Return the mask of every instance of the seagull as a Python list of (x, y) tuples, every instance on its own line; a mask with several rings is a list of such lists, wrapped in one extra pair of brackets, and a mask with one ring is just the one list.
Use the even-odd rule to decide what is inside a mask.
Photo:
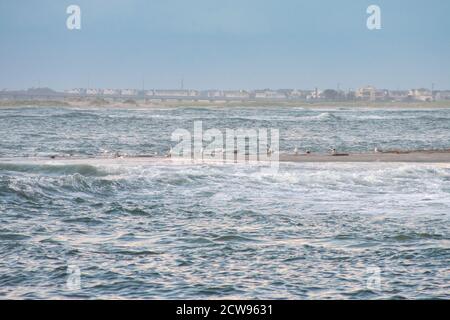
[(295, 147), (294, 152), (295, 155), (298, 155), (298, 149), (299, 148)]

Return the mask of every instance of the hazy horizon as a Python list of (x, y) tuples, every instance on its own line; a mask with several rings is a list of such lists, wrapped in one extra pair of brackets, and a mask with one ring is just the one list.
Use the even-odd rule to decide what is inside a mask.
[[(288, 88), (311, 89), (315, 87), (347, 90), (367, 85), (390, 89), (430, 88), (433, 82), (436, 90), (450, 89), (450, 42), (448, 38), (450, 3), (442, 0), (422, 1), (351, 0), (335, 1), (247, 1), (243, 3), (236, 1), (221, 2), (204, 0), (151, 2), (139, 0), (126, 1), (65, 1), (33, 0), (26, 3), (0, 2), (0, 37), (2, 41), (0, 57), (0, 88), (17, 89), (36, 87), (48, 87), (58, 90), (80, 87), (142, 88), (149, 89), (179, 88), (183, 78), (185, 88), (202, 89), (239, 89)], [(371, 3), (381, 7), (382, 29), (370, 31), (366, 28), (367, 8)], [(81, 7), (81, 30), (68, 30), (66, 26), (66, 9), (71, 3)]]

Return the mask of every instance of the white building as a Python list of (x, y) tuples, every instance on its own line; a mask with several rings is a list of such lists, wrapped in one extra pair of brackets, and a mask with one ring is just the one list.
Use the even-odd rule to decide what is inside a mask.
[(431, 91), (427, 89), (422, 88), (420, 89), (414, 89), (410, 90), (409, 95), (411, 97), (415, 100), (420, 101), (428, 102), (433, 101), (433, 96)]
[(157, 96), (163, 96), (182, 97), (193, 97), (198, 96), (198, 92), (194, 90), (154, 90), (154, 95)]
[(389, 93), (389, 97), (391, 100), (398, 101), (402, 101), (407, 99), (409, 95), (409, 92), (404, 90), (390, 90)]
[(136, 96), (137, 94), (137, 90), (133, 89), (122, 89), (120, 92), (121, 95), (126, 96)]
[(103, 89), (103, 95), (117, 95), (118, 93), (118, 91), (114, 89)]
[(86, 89), (86, 94), (89, 95), (97, 95), (101, 94), (101, 90), (99, 89)]
[(367, 86), (360, 88), (356, 91), (355, 96), (356, 98), (364, 100), (375, 100), (376, 90), (376, 88), (372, 86)]
[(250, 95), (247, 91), (243, 90), (229, 90), (223, 92), (224, 97), (231, 98), (249, 98), (250, 96)]
[(304, 90), (293, 89), (289, 94), (289, 97), (292, 98), (301, 98), (305, 99), (310, 95), (310, 91)]
[(365, 86), (367, 87), (359, 88), (355, 93), (355, 97), (362, 100), (376, 101), (377, 100), (384, 100), (388, 99), (389, 95), (389, 91), (384, 89), (379, 90), (377, 89), (373, 86)]
[(309, 92), (306, 97), (306, 99), (310, 100), (319, 99), (321, 97), (322, 93), (322, 91), (317, 89), (316, 87), (313, 91), (309, 91)]
[(265, 90), (258, 90), (254, 91), (254, 94), (255, 98), (272, 99), (285, 99), (287, 95), (280, 92), (279, 92), (267, 89)]
[(65, 90), (65, 93), (70, 94), (74, 94), (79, 95), (84, 94), (86, 93), (86, 89), (76, 88), (74, 89)]
[(208, 97), (215, 98), (223, 97), (223, 91), (217, 90), (210, 90), (206, 91), (206, 93), (207, 98)]

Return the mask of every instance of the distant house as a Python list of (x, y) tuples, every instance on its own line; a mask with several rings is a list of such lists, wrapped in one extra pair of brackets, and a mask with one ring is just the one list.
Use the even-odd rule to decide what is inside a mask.
[(101, 90), (99, 89), (86, 89), (86, 94), (89, 95), (97, 95), (101, 94)]
[(403, 101), (407, 99), (408, 99), (409, 93), (408, 91), (404, 90), (390, 90), (389, 93), (389, 99), (395, 101)]
[(224, 97), (229, 98), (241, 98), (245, 99), (250, 97), (250, 93), (244, 90), (229, 90), (223, 92)]
[(67, 94), (82, 95), (86, 94), (86, 89), (80, 88), (77, 88), (73, 89), (65, 90), (66, 95)]
[(119, 93), (118, 90), (112, 89), (103, 89), (103, 95), (117, 95)]
[(280, 89), (276, 91), (286, 97), (284, 98), (293, 99), (306, 99), (307, 96), (309, 92), (304, 90), (292, 89)]
[(360, 88), (356, 91), (355, 96), (358, 99), (371, 101), (369, 100), (375, 100), (376, 88), (372, 86), (366, 86), (361, 88)]
[(205, 91), (202, 95), (212, 98), (218, 98), (223, 97), (223, 91), (219, 90), (209, 90)]
[(307, 97), (310, 93), (310, 91), (304, 90), (303, 90), (294, 89), (289, 92), (290, 93), (286, 92), (288, 98), (301, 99), (306, 99)]
[(138, 94), (137, 90), (133, 89), (122, 89), (120, 92), (121, 95), (124, 96), (136, 96)]
[(266, 97), (265, 90), (256, 90), (254, 91), (253, 92), (253, 96), (256, 98), (264, 98)]
[(154, 96), (161, 96), (180, 97), (193, 97), (198, 95), (198, 92), (194, 90), (154, 90)]
[(320, 98), (322, 94), (322, 90), (321, 92), (318, 88), (316, 88), (313, 90), (308, 92), (306, 96), (306, 99), (309, 100), (315, 100)]
[(414, 89), (410, 90), (409, 95), (411, 98), (417, 101), (430, 102), (434, 100), (433, 97), (433, 95), (431, 91), (427, 89), (422, 88), (420, 89)]
[(356, 98), (361, 100), (374, 101), (387, 100), (389, 97), (389, 91), (385, 89), (378, 90), (373, 86), (368, 86), (360, 88), (354, 93)]
[(264, 89), (266, 90), (255, 90), (254, 92), (254, 96), (255, 98), (272, 99), (285, 99), (287, 95), (281, 92), (275, 91), (268, 89)]

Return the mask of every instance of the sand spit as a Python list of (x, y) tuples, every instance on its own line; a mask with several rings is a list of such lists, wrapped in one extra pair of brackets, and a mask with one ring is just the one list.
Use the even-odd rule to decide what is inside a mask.
[[(269, 157), (263, 162), (272, 161), (303, 163), (368, 163), (372, 162), (389, 163), (450, 163), (450, 150), (428, 150), (426, 151), (394, 151), (373, 153), (329, 154), (291, 154), (283, 153)], [(7, 158), (0, 158), (0, 164), (25, 164), (48, 165), (142, 165), (154, 163), (179, 164), (214, 163), (233, 163), (233, 160), (224, 161), (220, 155), (215, 158), (207, 157), (200, 159), (192, 160), (187, 158), (165, 157), (148, 155), (132, 156), (110, 157), (91, 157), (59, 156), (55, 155), (50, 157)]]

